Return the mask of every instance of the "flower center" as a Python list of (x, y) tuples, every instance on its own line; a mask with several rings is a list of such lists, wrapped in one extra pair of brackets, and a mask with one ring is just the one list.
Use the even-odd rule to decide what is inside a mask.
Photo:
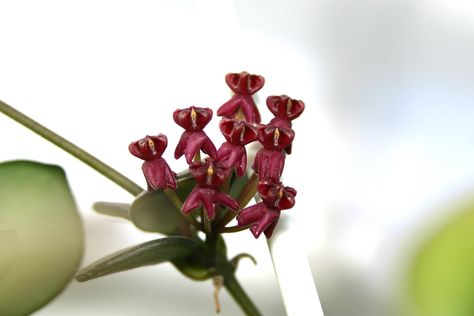
[(196, 129), (197, 124), (196, 123), (197, 114), (195, 110), (194, 111), (194, 107), (193, 109), (192, 107), (190, 115), (191, 117), (193, 129)]
[(155, 145), (152, 139), (149, 138), (148, 141), (148, 145), (154, 156), (155, 154), (156, 156), (156, 152)]
[(276, 128), (274, 132), (273, 140), (274, 142), (274, 146), (276, 147), (278, 146), (278, 142), (280, 135), (280, 133), (279, 128)]

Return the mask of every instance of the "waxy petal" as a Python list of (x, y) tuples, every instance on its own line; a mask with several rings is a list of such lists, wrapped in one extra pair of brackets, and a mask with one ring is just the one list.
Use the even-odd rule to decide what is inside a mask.
[(246, 71), (239, 73), (230, 73), (226, 75), (225, 79), (227, 84), (231, 89), (234, 93), (244, 95), (251, 95), (255, 93), (262, 88), (265, 82), (264, 77), (258, 75), (250, 74)]
[(142, 170), (147, 181), (150, 190), (157, 190), (159, 189), (164, 190), (169, 188), (172, 189), (176, 189), (175, 173), (171, 171), (171, 170), (166, 161), (162, 158), (160, 158), (150, 161), (145, 161), (142, 166)]
[(212, 117), (213, 113), (211, 109), (192, 106), (185, 109), (180, 109), (176, 110), (173, 114), (173, 118), (176, 123), (182, 127), (188, 132), (195, 131), (201, 131), (208, 124)]
[(252, 227), (250, 229), (255, 238), (258, 238), (262, 232), (269, 228), (268, 235), (270, 235), (266, 237), (270, 238), (274, 228), (275, 227), (271, 225), (277, 221), (278, 221), (280, 215), (279, 211), (268, 207), (262, 202), (255, 205), (248, 207), (241, 211), (237, 217), (238, 226), (246, 226), (252, 223)]
[(175, 159), (179, 159), (184, 153), (186, 160), (189, 165), (198, 151), (201, 150), (205, 153), (212, 157), (216, 157), (217, 151), (214, 145), (204, 131), (189, 132), (185, 131), (182, 135), (178, 144), (175, 150)]
[(267, 149), (279, 150), (283, 150), (283, 149), (291, 144), (295, 136), (294, 132), (291, 128), (279, 127), (267, 125), (267, 126), (263, 125), (258, 128), (259, 132), (258, 135), (258, 139), (263, 146)]
[(240, 121), (233, 119), (223, 118), (220, 123), (219, 126), (222, 133), (228, 142), (237, 145), (245, 145), (256, 140), (258, 135), (258, 130), (251, 124), (245, 121)]
[(209, 187), (216, 188), (222, 183), (229, 173), (229, 171), (227, 168), (223, 168), (218, 164), (214, 164), (213, 160), (208, 157), (205, 161), (201, 162), (194, 162), (190, 164), (189, 169), (190, 173), (196, 180), (199, 185), (203, 187)]
[(280, 182), (277, 183), (269, 181), (262, 181), (257, 185), (257, 190), (264, 203), (268, 206), (275, 209), (280, 210), (288, 209), (293, 207), (295, 203), (296, 190), (291, 187), (286, 187)]
[(247, 122), (252, 123), (261, 123), (261, 118), (258, 109), (251, 95), (245, 95), (235, 94), (230, 100), (225, 103), (218, 109), (217, 114), (219, 116), (223, 116), (227, 118), (235, 118), (239, 109), (241, 110), (244, 115)]
[(137, 157), (146, 161), (150, 161), (157, 158), (160, 158), (167, 147), (167, 138), (164, 134), (160, 134), (156, 136), (147, 136), (137, 141), (133, 142), (129, 145), (129, 149), (130, 153)]
[(247, 165), (247, 157), (246, 150), (244, 146), (234, 145), (230, 143), (226, 142), (222, 144), (217, 153), (216, 159), (216, 163), (220, 166), (225, 169), (231, 169), (236, 168), (237, 177), (241, 177), (245, 173)]
[(203, 206), (206, 212), (208, 219), (212, 220), (215, 216), (215, 204), (220, 204), (229, 208), (235, 210), (239, 207), (238, 203), (232, 198), (228, 195), (214, 189), (197, 186), (193, 190), (188, 196), (183, 205), (182, 210), (184, 214), (187, 214)]
[(305, 108), (303, 101), (292, 99), (284, 94), (280, 96), (269, 96), (266, 101), (267, 106), (270, 111), (278, 118), (284, 119), (289, 121), (293, 120), (301, 115)]
[(284, 167), (285, 159), (285, 154), (280, 150), (269, 150), (262, 147), (257, 153), (252, 167), (256, 174), (258, 174), (259, 181), (266, 181), (279, 182)]

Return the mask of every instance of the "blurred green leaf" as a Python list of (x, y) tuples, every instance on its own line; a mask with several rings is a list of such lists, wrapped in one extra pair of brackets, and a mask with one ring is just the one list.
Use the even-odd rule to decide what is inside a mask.
[(237, 175), (233, 171), (229, 193), (229, 195), (233, 197), (235, 199), (237, 199), (240, 194), (247, 183), (250, 177), (246, 174), (239, 178), (235, 176)]
[(0, 229), (13, 229), (17, 237), (16, 242), (12, 242), (12, 235), (3, 238), (0, 259), (0, 267), (10, 266), (0, 281), (0, 315), (28, 315), (44, 305), (62, 291), (72, 278), (80, 262), (83, 250), (83, 235), (82, 224), (79, 216), (63, 170), (59, 167), (26, 161), (15, 161), (0, 164)]
[(189, 256), (198, 252), (198, 247), (196, 242), (188, 238), (175, 236), (176, 237), (168, 237), (147, 242), (121, 250), (99, 260), (82, 269), (76, 276), (76, 279), (81, 282), (110, 274), (135, 268), (143, 266), (161, 263)]
[[(164, 191), (158, 189), (157, 191), (145, 192), (138, 196), (131, 205), (130, 213), (130, 217), (133, 223), (139, 228), (148, 232), (156, 232), (167, 235), (172, 235), (181, 234), (189, 224), (181, 213), (181, 210), (177, 210)], [(194, 181), (188, 181), (183, 183), (177, 188), (176, 192), (183, 202), (184, 200), (195, 185)]]
[(414, 314), (418, 316), (444, 316), (448, 315), (463, 316), (474, 316), (474, 200), (466, 203), (451, 210), (455, 217), (447, 223), (426, 242), (414, 260), (410, 275), (410, 288), (414, 301)]
[(0, 282), (6, 274), (10, 268), (15, 257), (18, 247), (18, 237), (15, 230), (0, 230), (0, 249), (2, 257), (0, 261)]
[(97, 212), (101, 214), (125, 219), (130, 220), (130, 205), (125, 203), (110, 202), (106, 202), (100, 201), (93, 204), (93, 209)]

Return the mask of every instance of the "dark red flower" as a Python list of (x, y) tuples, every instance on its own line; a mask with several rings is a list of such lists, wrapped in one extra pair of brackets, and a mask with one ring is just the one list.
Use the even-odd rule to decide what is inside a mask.
[(239, 178), (245, 173), (247, 166), (247, 157), (245, 145), (256, 140), (258, 132), (254, 126), (244, 121), (238, 121), (234, 119), (228, 119), (224, 118), (220, 124), (220, 129), (227, 141), (221, 145), (217, 153), (216, 162), (223, 167), (227, 169), (236, 168), (236, 173)]
[(247, 144), (256, 140), (258, 135), (257, 129), (251, 124), (245, 121), (240, 121), (233, 119), (223, 118), (220, 123), (219, 126), (222, 133), (228, 142), (235, 145), (239, 145), (243, 146)]
[(167, 146), (167, 137), (162, 134), (155, 136), (147, 136), (144, 138), (134, 142), (129, 145), (129, 151), (135, 156), (146, 161), (142, 164), (142, 169), (148, 185), (149, 190), (165, 189), (169, 188), (176, 189), (176, 182), (175, 178), (176, 174), (172, 171), (164, 159), (161, 157)]
[(215, 215), (215, 204), (221, 204), (235, 211), (239, 206), (237, 202), (231, 197), (223, 192), (219, 191), (219, 187), (227, 176), (230, 171), (214, 163), (212, 159), (208, 158), (203, 162), (195, 162), (191, 164), (189, 168), (191, 175), (195, 178), (197, 185), (189, 195), (183, 205), (182, 211), (186, 214), (202, 206), (203, 206), (209, 219), (213, 219)]
[(284, 187), (281, 182), (276, 183), (269, 181), (259, 183), (257, 190), (263, 201), (255, 205), (248, 207), (241, 211), (237, 217), (238, 226), (243, 226), (252, 225), (250, 229), (255, 238), (258, 238), (263, 231), (267, 238), (270, 238), (278, 222), (281, 210), (292, 208), (295, 203), (296, 190), (291, 187)]
[(227, 84), (235, 94), (230, 100), (222, 105), (217, 111), (217, 115), (231, 118), (235, 117), (236, 113), (240, 109), (244, 115), (246, 120), (251, 123), (260, 123), (261, 119), (258, 110), (252, 97), (252, 95), (262, 88), (264, 84), (264, 77), (257, 75), (253, 75), (246, 72), (239, 73), (231, 73), (226, 75), (226, 82)]
[(257, 190), (264, 203), (268, 206), (278, 210), (282, 210), (289, 209), (293, 207), (295, 203), (295, 197), (297, 192), (294, 188), (290, 187), (286, 187), (280, 182), (277, 183), (269, 181), (263, 181), (258, 184)]
[(209, 158), (202, 162), (193, 162), (189, 167), (190, 174), (196, 179), (196, 181), (200, 186), (216, 188), (220, 186), (229, 173), (229, 171), (218, 164), (214, 164), (213, 160)]
[(215, 204), (220, 204), (234, 210), (238, 209), (239, 205), (233, 198), (217, 189), (215, 189), (208, 187), (202, 187), (198, 185), (193, 190), (188, 196), (183, 205), (182, 209), (184, 214), (187, 214), (203, 206), (206, 211), (207, 216), (211, 221), (215, 216)]
[(175, 150), (175, 158), (178, 159), (184, 154), (188, 164), (190, 164), (198, 151), (200, 150), (212, 157), (215, 157), (217, 150), (212, 142), (203, 130), (204, 127), (208, 124), (212, 117), (212, 110), (208, 108), (201, 108), (192, 106), (186, 109), (178, 109), (173, 114), (174, 121), (179, 125), (185, 129)]
[[(300, 116), (304, 110), (305, 106), (303, 102), (299, 100), (292, 99), (284, 94), (280, 96), (269, 96), (266, 101), (267, 106), (274, 115), (277, 118), (285, 120), (289, 122)], [(290, 125), (291, 128), (291, 122)]]
[(291, 144), (295, 136), (294, 131), (290, 128), (273, 126), (269, 125), (264, 125), (259, 127), (258, 139), (263, 146), (267, 149), (278, 150), (282, 150), (286, 147)]
[(255, 173), (258, 175), (259, 181), (270, 181), (279, 182), (284, 166), (285, 162), (285, 154), (280, 150), (273, 150), (269, 149), (261, 148), (257, 153), (252, 167)]
[(248, 207), (241, 211), (237, 217), (238, 226), (244, 226), (251, 225), (250, 230), (256, 239), (258, 238), (263, 231), (267, 238), (271, 238), (274, 230), (278, 222), (280, 214), (280, 211), (274, 209), (269, 207), (265, 203), (261, 202), (249, 207)]
[(218, 165), (228, 170), (235, 168), (237, 176), (240, 177), (244, 175), (247, 167), (247, 157), (246, 150), (244, 146), (237, 145), (233, 145), (232, 143), (226, 142), (221, 145), (217, 153), (216, 160)]

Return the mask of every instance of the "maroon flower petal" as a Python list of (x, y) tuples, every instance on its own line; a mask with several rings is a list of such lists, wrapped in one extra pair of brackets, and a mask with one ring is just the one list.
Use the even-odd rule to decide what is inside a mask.
[(263, 146), (267, 149), (282, 150), (291, 144), (295, 136), (294, 131), (290, 128), (279, 127), (267, 125), (268, 126), (260, 126), (259, 128), (258, 139)]
[(279, 211), (268, 207), (263, 203), (259, 203), (249, 207), (241, 211), (239, 215), (237, 216), (238, 226), (247, 226), (245, 225), (253, 224), (250, 229), (255, 238), (258, 238), (262, 232), (269, 228), (269, 236), (273, 232), (274, 226), (272, 228), (272, 224), (278, 221), (280, 215)]
[(231, 118), (235, 117), (237, 110), (238, 110), (241, 103), (240, 99), (240, 95), (234, 95), (231, 99), (222, 105), (217, 111), (217, 115), (219, 116), (223, 116), (227, 118)]
[(215, 217), (215, 196), (216, 192), (214, 189), (208, 188), (198, 188), (197, 191), (198, 189), (199, 198), (206, 212), (208, 219), (211, 220)]
[(237, 217), (238, 225), (240, 227), (255, 223), (256, 222), (262, 217), (267, 207), (264, 203), (261, 202), (254, 205), (248, 207), (242, 210)]
[(267, 239), (270, 239), (272, 236), (273, 232), (277, 225), (279, 220), (279, 218), (278, 218), (272, 222), (264, 231), (264, 233)]
[(173, 114), (173, 118), (175, 122), (189, 132), (194, 131), (200, 131), (208, 124), (212, 117), (212, 110), (208, 108), (204, 108), (192, 106), (185, 109), (180, 109), (176, 110)]
[(137, 141), (133, 142), (129, 145), (129, 149), (130, 153), (139, 158), (148, 161), (161, 157), (167, 146), (167, 138), (164, 134), (160, 134), (156, 136), (147, 136)]
[(211, 157), (216, 155), (217, 151), (214, 145), (205, 133), (204, 131), (190, 132), (185, 131), (182, 135), (178, 144), (175, 150), (175, 159), (179, 159), (184, 153), (186, 160), (189, 165), (198, 151), (201, 150), (206, 153), (210, 155)]
[(237, 145), (245, 145), (256, 140), (258, 135), (258, 130), (252, 125), (245, 121), (240, 121), (233, 119), (223, 118), (220, 123), (219, 126), (222, 133), (228, 142)]
[(217, 164), (214, 164), (213, 159), (208, 158), (203, 162), (194, 162), (190, 164), (189, 169), (190, 173), (196, 180), (199, 185), (203, 187), (208, 187), (217, 188), (224, 180), (228, 174), (228, 169), (224, 168)]
[(263, 77), (258, 75), (254, 75), (244, 71), (240, 73), (230, 73), (226, 75), (225, 79), (227, 84), (231, 89), (234, 93), (239, 94), (246, 95), (250, 95), (255, 93), (263, 87), (265, 81)]
[(280, 182), (277, 183), (269, 181), (262, 181), (257, 185), (257, 190), (264, 203), (268, 206), (275, 209), (280, 210), (288, 209), (293, 207), (295, 203), (296, 190), (291, 187), (286, 187)]
[(261, 123), (261, 118), (258, 109), (251, 95), (245, 95), (235, 94), (230, 100), (225, 103), (218, 109), (217, 114), (219, 116), (223, 116), (227, 118), (235, 118), (238, 109), (240, 109), (244, 115), (247, 122), (252, 123)]
[(290, 121), (296, 118), (301, 115), (305, 108), (305, 106), (303, 102), (299, 100), (292, 99), (285, 95), (279, 96), (269, 96), (266, 101), (267, 106), (272, 113), (278, 118), (284, 119)]
[(199, 192), (197, 187), (190, 192), (182, 206), (182, 210), (184, 214), (187, 214), (194, 210), (200, 208), (201, 204), (199, 197)]
[(218, 191), (217, 191), (215, 195), (215, 203), (218, 203), (227, 207), (232, 210), (237, 210), (239, 207), (239, 205), (237, 201), (236, 201), (230, 196), (222, 192)]
[(266, 231), (269, 227), (272, 234), (274, 227), (272, 228), (272, 224), (273, 224), (279, 220), (280, 212), (276, 210), (269, 208), (267, 208), (262, 218), (254, 225), (250, 228), (251, 231), (255, 238), (258, 238), (263, 231)]
[(285, 160), (285, 155), (282, 151), (272, 150), (261, 148), (257, 153), (252, 167), (257, 175), (258, 173), (259, 181), (266, 181), (279, 182), (284, 166)]
[(234, 145), (230, 143), (226, 142), (222, 144), (217, 153), (216, 160), (217, 164), (224, 169), (231, 169), (236, 168), (236, 172), (238, 177), (240, 177), (245, 173), (247, 164), (247, 156), (246, 151), (244, 146)]
[(158, 158), (151, 161), (145, 161), (142, 166), (142, 170), (150, 189), (155, 190), (159, 189), (164, 190), (168, 188), (175, 189), (176, 187), (176, 181), (173, 173), (166, 162), (163, 158)]

